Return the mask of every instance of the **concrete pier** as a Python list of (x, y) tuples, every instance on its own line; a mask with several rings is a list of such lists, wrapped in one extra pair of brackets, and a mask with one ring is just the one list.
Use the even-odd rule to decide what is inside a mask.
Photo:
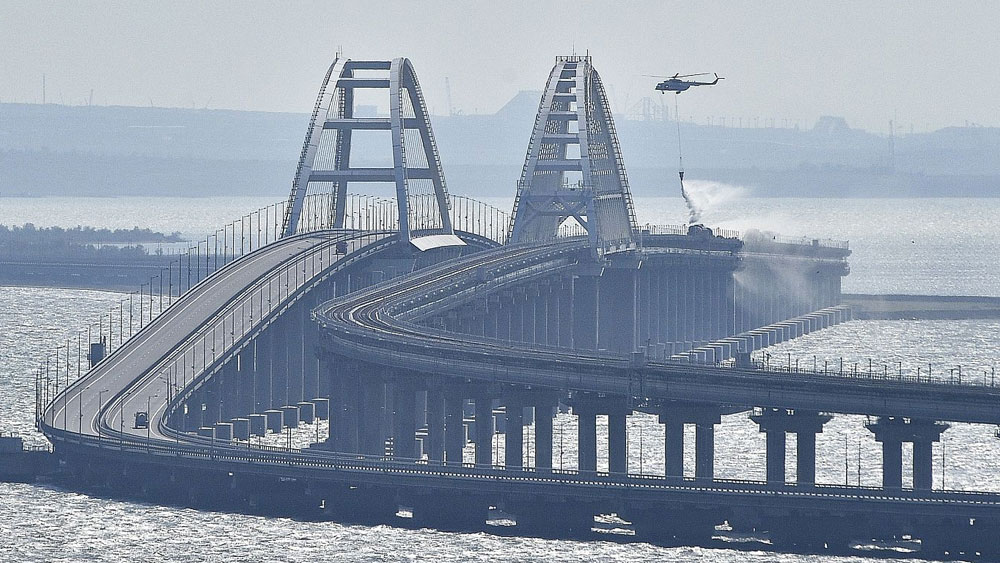
[(464, 399), (459, 396), (448, 395), (445, 399), (445, 461), (449, 464), (463, 464), (463, 452), (466, 442), (466, 433), (464, 423)]
[(298, 408), (299, 422), (307, 424), (312, 424), (315, 419), (315, 404), (309, 401), (302, 401), (294, 405)]
[(475, 401), (475, 463), (478, 465), (493, 465), (493, 460), (492, 444), (493, 436), (493, 423), (492, 400), (487, 398), (477, 398)]
[(257, 436), (263, 436), (266, 434), (268, 427), (268, 418), (266, 414), (259, 413), (249, 414), (247, 418), (249, 422), (251, 434)]
[(283, 426), (283, 411), (274, 409), (268, 409), (263, 414), (265, 415), (267, 424), (267, 430), (276, 433), (281, 433)]
[(250, 431), (250, 420), (247, 418), (235, 418), (231, 420), (233, 437), (242, 440), (249, 440), (251, 434)]
[(330, 400), (325, 397), (318, 397), (311, 400), (314, 405), (315, 416), (320, 420), (328, 420), (330, 412)]
[(505, 407), (505, 416), (506, 420), (505, 437), (505, 466), (507, 469), (518, 470), (524, 466), (523, 453), (523, 447), (524, 443), (523, 434), (523, 412), (524, 408), (521, 403), (514, 401), (507, 401)]
[(213, 436), (216, 441), (230, 442), (233, 438), (233, 424), (226, 422), (219, 422), (214, 425), (214, 431)]
[(577, 416), (578, 428), (577, 446), (578, 448), (578, 469), (582, 472), (595, 472), (597, 464), (596, 412), (592, 407), (573, 405), (573, 413)]
[(665, 425), (665, 473), (667, 477), (680, 477), (684, 476), (683, 458), (684, 436), (684, 424), (690, 423), (696, 426), (695, 448), (695, 478), (709, 480), (714, 479), (714, 426), (722, 421), (718, 406), (692, 403), (668, 402), (661, 406), (659, 418), (660, 422)]
[(300, 414), (299, 407), (295, 405), (286, 405), (281, 407), (283, 426), (290, 428), (297, 428), (300, 421)]
[(807, 411), (798, 411), (787, 409), (757, 408), (750, 417), (766, 435), (766, 470), (768, 483), (781, 484), (786, 483), (785, 465), (786, 433), (796, 433), (796, 484), (801, 485), (815, 485), (816, 454), (815, 449), (816, 434), (822, 432), (823, 425), (830, 420), (833, 416)]
[(398, 380), (393, 383), (393, 401), (394, 413), (393, 422), (394, 456), (401, 459), (416, 459), (419, 454), (415, 434), (417, 425), (416, 410), (416, 388), (412, 382)]
[(882, 444), (883, 456), (883, 464), (882, 487), (889, 489), (898, 489), (902, 487), (902, 442), (909, 442), (913, 444), (913, 488), (919, 490), (931, 490), (933, 482), (932, 443), (940, 440), (941, 434), (950, 427), (947, 423), (899, 417), (879, 417), (865, 425), (875, 436), (876, 441)]

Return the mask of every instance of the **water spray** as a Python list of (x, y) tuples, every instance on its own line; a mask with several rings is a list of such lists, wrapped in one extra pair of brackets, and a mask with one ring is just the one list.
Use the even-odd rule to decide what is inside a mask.
[(684, 171), (680, 123), (678, 107), (677, 97), (675, 94), (675, 120), (677, 132), (679, 165), (678, 172), (681, 194), (688, 209), (689, 215), (688, 224), (691, 225), (699, 223), (701, 218), (701, 213), (690, 197), (684, 185)]
[[(707, 81), (689, 80), (690, 78), (707, 75), (709, 73), (701, 73), (681, 75), (678, 73), (657, 84), (656, 89), (662, 93), (671, 92), (677, 95), (693, 87), (714, 85), (724, 78), (714, 74), (714, 81)], [(689, 196), (684, 184), (684, 174), (683, 155), (681, 145), (680, 114), (679, 115), (677, 98), (675, 96), (675, 118), (677, 129), (679, 167), (678, 171), (681, 193), (689, 212), (688, 225), (699, 224), (702, 212)]]

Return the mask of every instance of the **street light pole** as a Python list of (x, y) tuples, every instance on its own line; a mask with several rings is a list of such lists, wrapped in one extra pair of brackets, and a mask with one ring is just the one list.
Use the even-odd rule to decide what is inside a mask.
[(79, 413), (78, 424), (78, 433), (82, 434), (82, 398), (86, 390), (90, 388), (90, 385), (83, 388), (78, 395), (78, 409)]
[[(103, 410), (103, 393), (108, 392), (107, 388), (99, 391), (99, 399), (98, 418), (100, 417)], [(98, 427), (99, 447), (102, 447), (103, 441), (103, 437), (102, 426), (98, 420), (97, 429)]]

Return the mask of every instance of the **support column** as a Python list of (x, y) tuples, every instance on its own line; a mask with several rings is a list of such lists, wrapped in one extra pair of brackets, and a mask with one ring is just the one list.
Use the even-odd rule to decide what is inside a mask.
[(341, 403), (343, 411), (341, 434), (341, 451), (355, 453), (360, 452), (360, 438), (359, 434), (360, 422), (360, 395), (359, 364), (353, 361), (348, 364), (350, 369), (341, 369), (340, 374), (342, 385), (342, 394)]
[(574, 278), (573, 285), (573, 348), (581, 350), (597, 350), (598, 318), (599, 306), (598, 301), (599, 291), (598, 276), (586, 275)]
[(491, 466), (493, 462), (492, 457), (493, 423), (492, 414), (492, 402), (490, 398), (475, 398), (475, 463), (479, 465)]
[(513, 297), (513, 293), (508, 290), (502, 290), (499, 299), (497, 317), (496, 339), (509, 342), (513, 340), (512, 335), (512, 326), (514, 319), (513, 311), (515, 310)]
[(665, 329), (665, 342), (675, 344), (683, 340), (681, 331), (680, 318), (681, 303), (680, 276), (675, 263), (672, 261), (666, 265), (665, 273), (667, 298), (666, 299), (667, 303), (666, 307), (667, 321), (667, 325)]
[(237, 358), (238, 364), (237, 395), (237, 405), (236, 409), (239, 416), (245, 416), (254, 412), (254, 349), (252, 343), (240, 350)]
[(573, 284), (571, 280), (564, 280), (556, 287), (559, 319), (558, 324), (558, 346), (565, 348), (573, 348), (573, 338), (574, 320), (573, 313)]
[(303, 400), (309, 400), (322, 396), (319, 375), (319, 361), (316, 350), (319, 340), (319, 327), (311, 321), (309, 316), (312, 306), (303, 306), (304, 323), (303, 342)]
[(448, 464), (461, 464), (463, 461), (463, 451), (466, 439), (463, 417), (463, 410), (464, 400), (460, 397), (456, 397), (448, 396), (445, 401), (446, 418), (445, 419), (446, 460)]
[(439, 462), (444, 461), (445, 447), (446, 417), (443, 390), (438, 386), (437, 388), (428, 389), (426, 396), (427, 440), (424, 447), (429, 460)]
[(628, 453), (627, 444), (627, 434), (626, 425), (627, 415), (623, 412), (608, 414), (608, 447), (609, 471), (614, 474), (623, 474), (627, 473), (627, 457)]
[(796, 474), (797, 482), (801, 485), (815, 485), (816, 460), (816, 432), (797, 432), (796, 437)]
[(534, 408), (535, 440), (535, 469), (538, 471), (551, 471), (553, 454), (553, 411), (554, 405), (536, 403)]
[(271, 388), (270, 392), (271, 398), (270, 408), (279, 408), (288, 404), (287, 380), (288, 374), (288, 365), (287, 360), (289, 343), (287, 338), (288, 330), (288, 322), (287, 315), (283, 315), (275, 319), (268, 331), (271, 341)]
[(582, 472), (595, 472), (597, 455), (596, 444), (596, 413), (591, 409), (573, 406), (574, 414), (578, 415), (578, 469)]
[(416, 389), (412, 382), (396, 380), (393, 386), (394, 429), (393, 436), (394, 454), (396, 458), (407, 459), (415, 459), (418, 455), (415, 436), (416, 424), (416, 399), (415, 395)]
[(769, 430), (765, 432), (766, 438), (766, 479), (769, 484), (784, 484), (786, 477), (785, 467), (786, 459), (786, 432), (782, 429), (777, 430)]
[(682, 420), (667, 413), (660, 415), (659, 420), (664, 425), (665, 433), (665, 442), (664, 446), (665, 458), (665, 476), (670, 477), (683, 477), (684, 462), (683, 457), (684, 435), (684, 424)]
[(362, 409), (358, 416), (359, 420), (359, 448), (361, 454), (380, 456), (385, 455), (385, 434), (382, 423), (384, 417), (385, 399), (385, 386), (383, 380), (369, 368), (362, 384), (361, 391), (361, 397)]
[(532, 317), (526, 310), (529, 305), (528, 300), (523, 288), (517, 286), (513, 291), (512, 299), (513, 303), (511, 310), (510, 335), (511, 342), (527, 342), (533, 333), (533, 322), (530, 326), (530, 331), (526, 320), (530, 321)]
[(490, 338), (498, 338), (498, 327), (500, 303), (500, 297), (497, 295), (489, 295), (486, 300), (486, 304), (483, 336)]
[(882, 487), (888, 489), (898, 489), (902, 487), (902, 461), (901, 440), (890, 438), (882, 439), (883, 467)]
[(547, 290), (547, 286), (542, 286), (538, 284), (532, 284), (529, 293), (529, 305), (532, 315), (532, 338), (531, 343), (544, 345), (547, 344), (548, 333)]
[(621, 353), (630, 353), (635, 350), (637, 330), (637, 286), (638, 270), (630, 267), (605, 268), (600, 280), (598, 315), (598, 348)]
[(665, 424), (665, 474), (669, 477), (682, 477), (684, 473), (683, 453), (684, 441), (684, 423), (692, 423), (696, 425), (695, 449), (695, 477), (701, 479), (712, 479), (714, 475), (714, 425), (721, 423), (721, 414), (718, 406), (713, 404), (678, 402), (671, 401), (663, 404), (659, 420)]
[[(326, 364), (327, 376), (329, 383), (329, 392), (330, 402), (328, 448), (333, 451), (346, 451), (344, 447), (344, 430), (346, 413), (344, 404), (343, 359), (334, 355), (327, 353), (329, 360)], [(257, 412), (263, 412), (268, 409), (264, 409)]]
[(545, 343), (550, 346), (560, 346), (560, 315), (558, 293), (561, 284), (557, 280), (543, 285), (543, 294), (545, 303), (546, 319), (546, 330)]
[(711, 480), (714, 479), (714, 424), (704, 422), (696, 423), (696, 434), (695, 455), (696, 459), (695, 474), (697, 479)]
[(238, 356), (223, 364), (213, 378), (216, 382), (219, 389), (218, 406), (219, 416), (219, 421), (226, 421), (238, 415), (237, 407), (238, 395), (238, 379), (239, 375), (238, 366)]
[(876, 441), (882, 443), (883, 455), (883, 488), (892, 488), (897, 489), (902, 487), (902, 458), (901, 445), (904, 441), (913, 443), (913, 489), (930, 490), (933, 480), (932, 455), (932, 443), (940, 440), (940, 436), (950, 426), (944, 423), (932, 421), (899, 417), (880, 417), (865, 425), (875, 436)]
[(519, 470), (523, 468), (523, 406), (515, 402), (507, 402), (505, 416), (506, 420), (505, 437), (505, 467), (508, 469)]
[(930, 490), (932, 487), (932, 440), (914, 440), (913, 445), (913, 488), (919, 490)]
[(800, 486), (810, 486), (815, 484), (815, 435), (822, 432), (823, 425), (833, 417), (813, 411), (801, 411), (773, 408), (755, 408), (751, 418), (759, 425), (760, 431), (766, 433), (767, 447), (767, 481), (771, 484), (784, 484), (786, 480), (785, 465), (786, 433), (796, 433), (796, 483)]
[(253, 343), (254, 353), (254, 362), (253, 366), (254, 372), (253, 396), (254, 406), (252, 412), (261, 413), (271, 407), (270, 394), (271, 358), (269, 342), (270, 338), (266, 333), (254, 339)]
[(305, 397), (303, 393), (304, 385), (304, 364), (305, 358), (303, 338), (307, 313), (303, 305), (299, 304), (284, 313), (288, 318), (286, 325), (288, 332), (284, 335), (287, 343), (286, 405), (294, 405), (310, 397)]

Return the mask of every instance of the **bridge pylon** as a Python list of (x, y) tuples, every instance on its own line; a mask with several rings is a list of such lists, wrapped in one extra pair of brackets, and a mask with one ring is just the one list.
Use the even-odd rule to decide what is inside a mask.
[[(414, 69), (408, 59), (378, 60), (355, 60), (337, 57), (326, 73), (314, 107), (296, 171), (283, 222), (283, 234), (288, 237), (297, 231), (305, 197), (310, 190), (330, 193), (332, 200), (329, 209), (331, 226), (343, 229), (347, 212), (347, 187), (350, 182), (394, 183), (400, 237), (420, 248), (462, 243), (454, 234), (449, 210), (450, 206), (441, 162), (432, 131), (429, 116)], [(356, 167), (351, 165), (353, 136), (358, 131), (388, 131), (391, 135), (392, 167)], [(355, 93), (361, 89), (385, 90), (388, 96), (389, 116), (356, 116)]]
[(595, 256), (635, 249), (635, 218), (624, 165), (610, 107), (602, 82), (589, 56), (557, 56), (541, 99), (520, 180), (509, 230), (509, 240), (514, 243), (550, 240), (557, 236), (562, 225), (572, 218), (587, 231)]

